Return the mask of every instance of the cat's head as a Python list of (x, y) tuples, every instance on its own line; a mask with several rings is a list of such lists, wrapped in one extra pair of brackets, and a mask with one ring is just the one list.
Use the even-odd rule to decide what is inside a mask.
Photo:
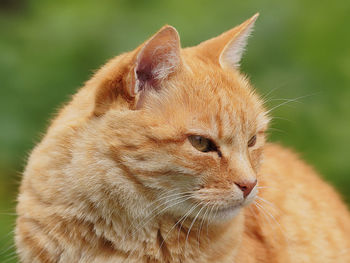
[[(269, 120), (260, 100), (254, 92), (245, 76), (239, 73), (239, 65), (247, 40), (257, 16), (257, 14), (244, 23), (217, 37), (190, 48), (181, 49), (178, 33), (172, 26), (166, 26), (138, 48), (133, 51), (117, 57), (100, 70), (90, 83), (96, 86), (94, 121), (90, 128), (94, 130), (92, 138), (103, 158), (108, 159), (108, 174), (103, 175), (107, 186), (113, 192), (122, 192), (126, 200), (133, 203), (132, 209), (141, 208), (151, 210), (158, 206), (156, 213), (166, 213), (181, 216), (189, 211), (189, 216), (197, 214), (200, 218), (206, 212), (215, 210), (218, 220), (232, 217), (239, 209), (253, 200), (257, 192), (257, 175), (262, 156), (264, 141), (264, 134)], [(102, 160), (98, 165), (105, 165)]]

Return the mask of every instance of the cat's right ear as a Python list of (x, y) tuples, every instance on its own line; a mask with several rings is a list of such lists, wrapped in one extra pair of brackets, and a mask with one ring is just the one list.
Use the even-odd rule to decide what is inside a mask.
[[(101, 88), (96, 97), (94, 115), (98, 116), (104, 113), (116, 99), (116, 96), (120, 95), (125, 98), (131, 108), (138, 109), (142, 107), (145, 95), (151, 90), (157, 90), (161, 89), (163, 81), (167, 79), (178, 70), (181, 64), (180, 49), (180, 41), (178, 33), (174, 27), (166, 25), (134, 51), (126, 55), (125, 61), (118, 61), (115, 67), (119, 68), (119, 70), (113, 69), (113, 77), (109, 76), (108, 87)], [(115, 86), (112, 92), (109, 83), (116, 83), (122, 86)], [(116, 94), (111, 98), (110, 94)], [(124, 69), (120, 70), (122, 66)], [(115, 80), (110, 81), (111, 78)]]
[(180, 42), (178, 33), (174, 27), (170, 26), (164, 26), (161, 30), (156, 33), (151, 39), (147, 41), (137, 55), (134, 71), (135, 84), (130, 91), (131, 95), (136, 95), (145, 91), (148, 89), (158, 89), (162, 81), (166, 79), (171, 74), (175, 72), (181, 63), (180, 54)]

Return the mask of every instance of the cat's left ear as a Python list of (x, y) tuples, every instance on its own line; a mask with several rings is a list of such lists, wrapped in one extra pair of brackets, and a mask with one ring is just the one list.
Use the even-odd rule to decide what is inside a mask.
[(241, 24), (230, 30), (216, 37), (203, 42), (196, 47), (195, 48), (200, 51), (201, 54), (216, 63), (219, 63), (221, 67), (225, 68), (227, 67), (234, 68), (238, 68), (245, 49), (247, 44), (248, 37), (249, 37), (253, 29), (255, 22), (259, 15), (259, 12), (252, 17)]

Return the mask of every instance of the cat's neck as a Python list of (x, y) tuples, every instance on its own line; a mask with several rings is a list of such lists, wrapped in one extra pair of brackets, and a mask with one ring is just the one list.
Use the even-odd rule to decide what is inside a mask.
[[(187, 220), (181, 225), (181, 221), (172, 219), (164, 219), (159, 230), (160, 239), (163, 239), (165, 246), (164, 250), (176, 258), (181, 258), (182, 255), (186, 260), (193, 259), (193, 262), (226, 262), (226, 260), (233, 262), (234, 255), (239, 246), (243, 230), (244, 220), (243, 212), (242, 212), (232, 220), (228, 222), (217, 223), (199, 220), (194, 222), (193, 218)], [(164, 258), (167, 254), (166, 253), (162, 253)]]
[(115, 234), (112, 241), (113, 247), (118, 250), (122, 250), (127, 259), (127, 262), (141, 262), (145, 257), (151, 259), (152, 262), (173, 262), (172, 259), (186, 259), (186, 262), (191, 262), (190, 259), (194, 262), (232, 262), (241, 241), (244, 222), (243, 210), (234, 219), (229, 222), (216, 224), (200, 220), (193, 222), (193, 218), (183, 221), (179, 218), (164, 216), (158, 218), (150, 221), (144, 220), (126, 223), (123, 219), (119, 217), (119, 224), (115, 224)]
[[(244, 215), (243, 211), (229, 222), (216, 224), (199, 220), (193, 223), (193, 219), (189, 219), (183, 222), (178, 218), (167, 216), (158, 217), (147, 222), (147, 220), (134, 220), (129, 217), (125, 217), (124, 211), (116, 211), (112, 221), (108, 221), (96, 215), (96, 222), (80, 221), (76, 226), (72, 231), (75, 232), (72, 236), (80, 237), (89, 234), (84, 238), (90, 242), (84, 244), (83, 250), (87, 249), (97, 258), (111, 258), (122, 259), (122, 262), (215, 262), (233, 262), (235, 255), (238, 251), (242, 236), (244, 221)], [(75, 243), (80, 240), (71, 240)], [(69, 226), (74, 224), (66, 222)]]

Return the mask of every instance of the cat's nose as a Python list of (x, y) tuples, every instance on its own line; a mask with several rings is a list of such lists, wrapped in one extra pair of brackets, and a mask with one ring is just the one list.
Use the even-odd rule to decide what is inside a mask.
[(254, 182), (249, 181), (235, 182), (235, 183), (240, 189), (243, 193), (244, 198), (246, 198), (250, 193), (253, 189), (257, 183), (257, 180), (253, 181)]

